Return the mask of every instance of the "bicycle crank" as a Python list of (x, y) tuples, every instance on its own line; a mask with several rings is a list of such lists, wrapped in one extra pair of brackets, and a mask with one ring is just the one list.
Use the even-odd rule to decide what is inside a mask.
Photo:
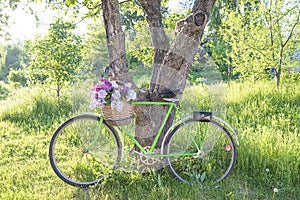
[[(159, 161), (160, 163), (160, 158), (151, 156), (152, 155), (147, 155), (140, 153), (138, 153), (139, 157), (141, 163), (147, 166), (151, 166), (156, 165)], [(160, 149), (155, 148), (153, 154), (156, 154), (160, 153)], [(149, 147), (145, 147), (146, 150), (148, 150), (151, 148)]]

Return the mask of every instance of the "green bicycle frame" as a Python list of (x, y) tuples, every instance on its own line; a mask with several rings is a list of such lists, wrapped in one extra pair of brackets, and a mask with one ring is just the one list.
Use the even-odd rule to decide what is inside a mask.
[[(169, 106), (165, 116), (155, 137), (153, 141), (149, 151), (146, 151), (144, 148), (130, 132), (124, 127), (117, 127), (125, 133), (136, 146), (140, 149), (143, 154), (155, 157), (173, 156), (177, 156), (179, 155), (184, 156), (191, 155), (195, 155), (198, 153), (196, 152), (179, 152), (175, 154), (153, 154), (155, 147), (158, 142), (160, 135), (161, 137), (162, 131), (174, 107), (176, 110), (176, 112), (178, 112), (178, 108), (174, 102), (145, 102), (140, 102), (136, 101), (138, 102), (131, 102), (135, 105), (152, 105), (165, 106)], [(101, 117), (99, 122), (98, 133), (101, 131), (101, 127), (103, 123), (103, 117)], [(197, 149), (199, 150), (198, 147), (197, 145)]]
[[(134, 105), (152, 105), (169, 106), (169, 107), (166, 114), (164, 119), (160, 127), (152, 144), (148, 153), (143, 147), (128, 130), (127, 131), (125, 127), (117, 127), (120, 129), (125, 132), (128, 136), (141, 151), (145, 154), (153, 153), (154, 151), (154, 149), (158, 141), (164, 127), (167, 121), (169, 116), (170, 116), (171, 112), (174, 107), (175, 107), (177, 111), (178, 109), (175, 103), (173, 102), (133, 102)], [(87, 150), (93, 146), (96, 142), (98, 138), (101, 131), (101, 127), (104, 121), (104, 119), (102, 115), (98, 124), (97, 134), (95, 136), (93, 142), (85, 149)]]
[(154, 151), (154, 149), (158, 141), (164, 127), (171, 113), (173, 108), (177, 108), (174, 102), (133, 102), (134, 105), (156, 105), (165, 106), (169, 106), (169, 107), (162, 123), (156, 135), (150, 148), (149, 152), (146, 152), (146, 151), (143, 147), (135, 138), (130, 132), (124, 129), (123, 129), (124, 131), (130, 138), (135, 144), (144, 154), (153, 153)]

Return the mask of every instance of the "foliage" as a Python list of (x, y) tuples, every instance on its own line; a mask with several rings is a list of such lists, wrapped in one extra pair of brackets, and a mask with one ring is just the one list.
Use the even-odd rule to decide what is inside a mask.
[(226, 43), (220, 35), (215, 35), (216, 39), (215, 39), (208, 41), (208, 43), (205, 47), (211, 55), (212, 58), (215, 63), (218, 67), (218, 71), (219, 71), (223, 78), (223, 80), (230, 80), (235, 77), (240, 72), (237, 72), (233, 73), (232, 59), (230, 55), (232, 51), (231, 46)]
[[(299, 5), (293, 1), (279, 1), (263, 2), (251, 2), (241, 3), (236, 11), (224, 14), (222, 21), (220, 32), (223, 40), (229, 48), (221, 58), (224, 57), (224, 64), (228, 64), (233, 66), (235, 72), (240, 72), (241, 74), (240, 78), (254, 80), (262, 79), (271, 77), (270, 71), (272, 68), (277, 79), (277, 83), (279, 86), (281, 73), (285, 73), (286, 69), (293, 66), (293, 62), (290, 55), (295, 52), (297, 47), (299, 46), (299, 42), (296, 38), (299, 33), (295, 32), (295, 28), (299, 22)], [(216, 60), (220, 60), (216, 55)]]
[(2, 72), (4, 64), (5, 64), (5, 60), (6, 54), (7, 53), (3, 45), (1, 43), (0, 46), (0, 66), (1, 72)]
[(6, 29), (7, 29), (8, 25), (9, 15), (7, 11), (10, 6), (9, 5), (8, 1), (1, 1), (0, 8), (0, 38), (6, 38), (8, 37), (8, 33)]
[[(282, 200), (289, 199), (296, 199), (300, 196), (299, 179), (299, 128), (300, 118), (299, 103), (300, 93), (299, 82), (292, 84), (284, 84), (280, 89), (276, 89), (276, 84), (272, 82), (262, 82), (258, 81), (255, 85), (251, 82), (242, 84), (233, 82), (224, 86), (227, 92), (227, 119), (238, 131), (240, 145), (237, 150), (238, 155), (236, 164), (231, 175), (219, 184), (187, 185), (177, 181), (169, 173), (167, 168), (158, 173), (139, 174), (116, 171), (104, 183), (88, 189), (81, 189), (68, 186), (57, 177), (51, 168), (48, 157), (49, 141), (55, 129), (65, 120), (71, 116), (73, 111), (70, 94), (64, 97), (63, 106), (59, 108), (56, 103), (55, 93), (37, 88), (25, 88), (15, 91), (15, 95), (11, 96), (6, 100), (2, 100), (0, 105), (0, 144), (1, 158), (0, 179), (2, 183), (0, 187), (0, 199), (135, 199), (144, 199), (146, 194), (147, 199), (263, 199), (273, 199), (274, 189), (278, 190), (274, 199)], [(182, 106), (186, 108), (193, 107), (206, 110), (211, 101), (209, 92), (203, 84), (185, 89)]]
[(121, 4), (120, 5), (121, 22), (125, 28), (124, 32), (129, 32), (133, 31), (134, 33), (134, 27), (137, 22), (142, 21), (145, 19), (144, 14), (142, 8), (138, 5), (137, 5), (135, 1), (129, 1)]
[[(15, 70), (22, 69), (24, 64), (28, 63), (28, 57), (24, 49), (23, 45), (19, 44), (15, 44), (13, 45), (8, 45), (3, 47), (4, 51), (4, 53), (0, 53), (2, 57), (3, 60), (4, 58), (4, 62), (1, 68), (0, 77), (3, 80), (7, 82), (7, 77), (9, 74), (10, 70)], [(1, 60), (0, 62), (1, 64)]]
[(231, 63), (231, 58), (230, 54), (232, 50), (230, 46), (224, 40), (222, 34), (223, 28), (222, 30), (222, 25), (228, 13), (235, 12), (239, 5), (237, 0), (231, 1), (233, 0), (225, 0), (221, 1), (216, 1), (209, 20), (209, 24), (203, 39), (202, 46), (207, 50), (209, 57), (210, 55), (218, 68), (219, 73), (221, 74), (224, 80), (230, 80), (231, 78), (235, 78), (236, 74), (233, 74), (232, 69), (233, 67)]
[(8, 97), (9, 93), (9, 88), (7, 84), (6, 84), (2, 81), (0, 81), (0, 100), (6, 99)]
[(90, 78), (93, 76), (100, 77), (103, 73), (105, 68), (108, 64), (108, 54), (106, 44), (106, 39), (105, 30), (103, 26), (100, 26), (93, 23), (89, 24), (87, 28), (88, 28), (87, 32), (83, 41), (82, 58), (83, 56), (83, 66), (81, 67), (80, 76), (82, 76), (85, 78)]
[(12, 83), (18, 83), (22, 86), (26, 86), (27, 85), (27, 81), (26, 74), (25, 70), (21, 69), (16, 70), (12, 69), (13, 70), (10, 70), (8, 77), (9, 82)]
[(30, 64), (28, 68), (28, 72), (30, 81), (34, 83), (41, 82), (46, 85), (53, 86), (54, 84), (57, 93), (57, 97), (60, 98), (60, 93), (62, 88), (67, 86), (75, 80), (76, 76), (79, 71), (81, 64), (82, 60), (81, 51), (82, 48), (81, 43), (81, 38), (75, 35), (70, 31), (75, 28), (68, 22), (64, 22), (60, 19), (56, 19), (56, 21), (50, 25), (50, 28), (48, 33), (43, 39), (34, 41), (34, 42), (28, 44), (28, 49), (30, 52)]
[(149, 67), (151, 66), (154, 52), (153, 46), (152, 48), (151, 43), (151, 38), (149, 29), (147, 26), (145, 21), (140, 21), (142, 22), (138, 22), (135, 26), (135, 34), (130, 36), (128, 41), (127, 39), (127, 43), (126, 45), (128, 49), (127, 53), (131, 61), (132, 61), (135, 57), (138, 61), (136, 66), (140, 67), (138, 62), (140, 62), (144, 65)]

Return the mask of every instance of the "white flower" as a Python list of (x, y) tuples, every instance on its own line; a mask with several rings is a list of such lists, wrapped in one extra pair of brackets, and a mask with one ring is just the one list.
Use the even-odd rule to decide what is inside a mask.
[(90, 109), (94, 109), (97, 105), (97, 102), (94, 100), (92, 100), (90, 106), (89, 107)]
[(92, 99), (91, 103), (89, 107), (90, 109), (94, 109), (96, 107), (100, 106), (102, 109), (104, 107), (105, 101), (102, 99)]
[(111, 108), (114, 109), (115, 109), (119, 112), (121, 112), (123, 104), (123, 102), (121, 101), (112, 101), (111, 104)]
[(128, 90), (127, 95), (127, 99), (126, 100), (128, 101), (136, 99), (136, 92), (133, 90)]
[(128, 82), (129, 83), (125, 83), (125, 87), (130, 88), (131, 88), (132, 84)]
[(98, 97), (104, 99), (106, 97), (107, 93), (105, 90), (100, 90), (98, 93)]
[(270, 171), (269, 168), (266, 168), (266, 172), (268, 173)]
[(276, 189), (275, 187), (273, 191), (275, 192), (273, 193), (275, 193), (279, 192), (278, 191), (277, 187)]
[(114, 92), (113, 90), (112, 98), (113, 96), (113, 101), (116, 101), (120, 99), (121, 97), (120, 91), (119, 90), (115, 90)]
[(113, 88), (118, 88), (118, 83), (117, 85), (116, 81), (111, 81), (112, 87)]
[(123, 104), (123, 102), (122, 101), (118, 101), (117, 104), (117, 111), (120, 112), (121, 112)]

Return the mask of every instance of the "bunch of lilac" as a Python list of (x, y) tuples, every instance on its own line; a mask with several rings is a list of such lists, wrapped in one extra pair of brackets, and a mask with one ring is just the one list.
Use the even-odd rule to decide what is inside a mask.
[(96, 107), (100, 107), (103, 108), (106, 104), (111, 106), (112, 109), (117, 109), (118, 112), (122, 111), (123, 101), (127, 101), (129, 102), (135, 99), (136, 99), (136, 93), (135, 91), (131, 89), (131, 83), (126, 83), (122, 86), (118, 85), (115, 81), (109, 81), (109, 80), (105, 78), (101, 78), (99, 83), (95, 84), (90, 94), (91, 100), (90, 108), (93, 109)]

